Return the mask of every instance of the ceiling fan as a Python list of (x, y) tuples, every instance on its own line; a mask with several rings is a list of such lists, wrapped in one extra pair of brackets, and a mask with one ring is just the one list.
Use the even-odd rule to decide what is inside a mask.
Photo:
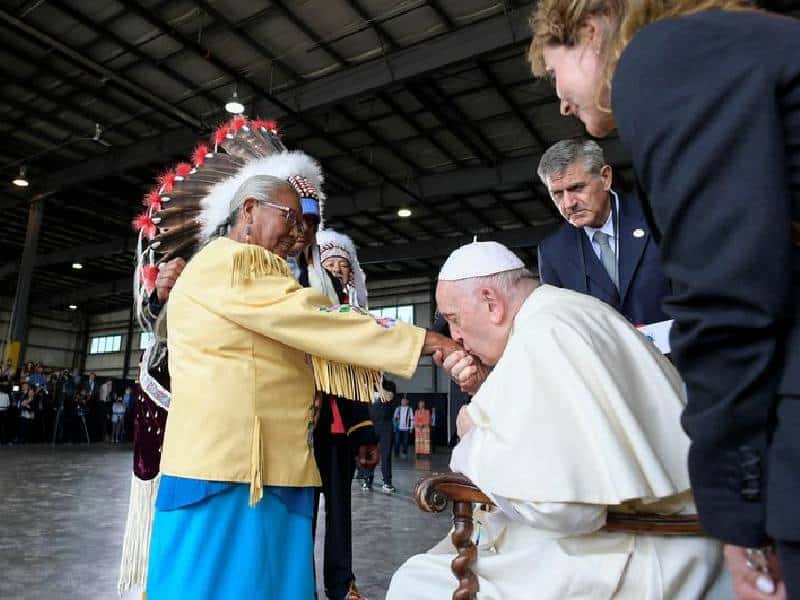
[(112, 147), (112, 144), (106, 140), (102, 138), (103, 129), (99, 123), (95, 123), (95, 131), (94, 136), (90, 139), (106, 147)]

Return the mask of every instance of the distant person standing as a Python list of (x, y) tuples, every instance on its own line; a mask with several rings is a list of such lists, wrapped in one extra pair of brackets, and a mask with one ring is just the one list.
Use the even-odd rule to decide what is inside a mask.
[(111, 418), (112, 422), (112, 443), (116, 444), (122, 442), (122, 435), (124, 428), (124, 421), (126, 409), (124, 404), (120, 398), (116, 397), (112, 405), (112, 414)]
[(420, 400), (414, 415), (415, 431), (415, 453), (417, 457), (431, 454), (431, 412), (426, 407), (424, 400)]
[[(374, 424), (378, 438), (381, 471), (383, 480), (381, 490), (386, 493), (392, 493), (396, 491), (392, 483), (392, 450), (394, 443), (394, 435), (393, 416), (395, 409), (395, 402), (396, 386), (394, 382), (384, 379), (382, 393), (376, 393), (376, 399), (370, 407), (370, 414)], [(374, 472), (370, 472), (362, 487), (366, 486), (368, 490), (372, 488)]]
[(414, 415), (406, 395), (401, 399), (401, 405), (394, 410), (393, 420), (396, 425), (396, 436), (394, 452), (396, 457), (407, 458), (408, 454), (409, 438), (414, 425)]

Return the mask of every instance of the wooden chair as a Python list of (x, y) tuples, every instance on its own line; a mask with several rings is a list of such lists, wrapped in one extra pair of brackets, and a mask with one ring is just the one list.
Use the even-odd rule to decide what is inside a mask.
[[(453, 532), (450, 539), (458, 552), (450, 567), (459, 584), (452, 596), (452, 600), (475, 600), (478, 590), (478, 580), (471, 568), (477, 558), (477, 546), (472, 542), (473, 524), (473, 504), (494, 506), (493, 502), (463, 474), (449, 473), (424, 478), (417, 483), (415, 494), (416, 502), (422, 511), (434, 513), (444, 512), (449, 502), (453, 503)], [(677, 515), (671, 516), (640, 513), (621, 513), (609, 512), (604, 531), (657, 535), (695, 536), (704, 534), (696, 515)]]

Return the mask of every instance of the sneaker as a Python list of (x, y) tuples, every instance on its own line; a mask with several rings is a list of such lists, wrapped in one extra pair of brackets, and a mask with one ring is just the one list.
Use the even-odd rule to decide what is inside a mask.
[(365, 492), (367, 491), (371, 491), (371, 486), (366, 480), (362, 482), (361, 486), (361, 490)]
[(389, 484), (383, 484), (381, 488), (381, 490), (385, 493), (389, 493), (389, 494), (393, 493), (397, 490), (396, 489), (393, 485)]

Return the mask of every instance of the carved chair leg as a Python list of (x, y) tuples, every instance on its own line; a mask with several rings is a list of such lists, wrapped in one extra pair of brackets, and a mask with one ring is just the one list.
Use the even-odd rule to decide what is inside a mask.
[(458, 587), (452, 596), (452, 600), (475, 600), (479, 587), (477, 577), (471, 568), (477, 558), (477, 548), (471, 539), (473, 528), (473, 504), (469, 502), (453, 502), (453, 516), (454, 530), (451, 536), (452, 541), (458, 553), (451, 563), (451, 569), (458, 581)]

